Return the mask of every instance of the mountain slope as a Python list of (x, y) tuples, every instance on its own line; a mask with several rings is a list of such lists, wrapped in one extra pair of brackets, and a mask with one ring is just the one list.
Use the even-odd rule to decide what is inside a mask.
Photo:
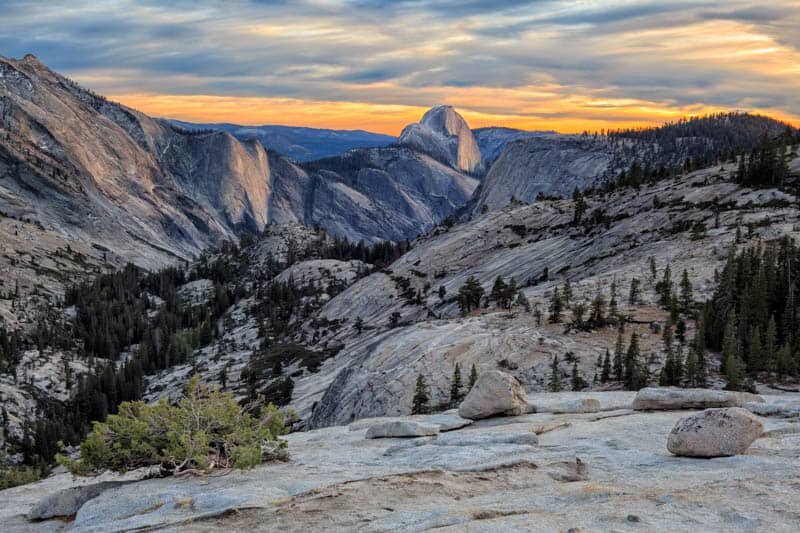
[(472, 130), (475, 140), (479, 147), (484, 164), (488, 168), (499, 156), (508, 143), (520, 139), (530, 137), (536, 137), (556, 133), (552, 131), (528, 131), (505, 127), (494, 127), (485, 127)]
[(540, 193), (546, 196), (567, 196), (576, 186), (581, 189), (602, 183), (615, 177), (635, 161), (643, 167), (648, 165), (654, 169), (663, 167), (669, 172), (682, 169), (687, 160), (700, 165), (709, 164), (730, 153), (753, 149), (765, 138), (771, 138), (783, 134), (789, 126), (771, 118), (743, 113), (722, 113), (714, 115), (693, 118), (655, 128), (610, 131), (603, 135), (593, 134), (571, 135), (549, 134), (519, 138), (505, 144), (503, 150), (492, 164), (468, 209), (472, 215), (506, 206), (514, 199), (525, 202), (533, 201)]
[[(572, 225), (573, 202), (568, 199), (513, 206), (480, 216), (469, 223), (433, 233), (387, 269), (360, 280), (322, 306), (316, 320), (348, 321), (319, 342), (346, 345), (336, 357), (325, 362), (318, 373), (298, 380), (292, 406), (315, 427), (345, 423), (361, 417), (408, 414), (418, 373), (425, 375), (433, 405), (447, 403), (453, 367), (458, 361), (463, 373), (475, 363), (479, 372), (498, 367), (511, 371), (530, 390), (546, 390), (553, 356), (574, 353), (579, 373), (589, 382), (599, 370), (595, 363), (608, 347), (613, 352), (616, 333), (614, 326), (589, 332), (547, 322), (552, 291), (570, 279), (573, 293), (572, 305), (579, 302), (590, 308), (597, 294), (602, 294), (606, 304), (612, 299), (613, 282), (620, 311), (633, 320), (625, 329), (639, 332), (642, 353), (656, 353), (650, 375), (656, 374), (664, 357), (660, 334), (653, 334), (650, 325), (667, 321), (669, 316), (658, 304), (654, 281), (649, 272), (650, 257), (654, 259), (659, 280), (668, 265), (675, 281), (686, 268), (697, 301), (708, 298), (715, 285), (715, 270), (721, 267), (742, 225), (750, 228), (739, 246), (744, 247), (788, 235), (800, 240), (800, 216), (796, 196), (775, 190), (751, 190), (739, 187), (727, 179), (730, 174), (714, 167), (648, 186), (590, 198), (588, 212), (595, 212), (600, 222)], [(474, 276), (489, 295), (496, 277), (515, 278), (530, 304), (530, 312), (517, 305), (508, 311), (487, 300), (486, 306), (461, 319), (456, 295), (469, 276)], [(633, 278), (640, 279), (641, 293), (633, 305), (627, 299)], [(363, 334), (348, 327), (356, 308), (362, 320)], [(570, 366), (564, 365), (563, 380), (568, 380)]]
[(386, 146), (396, 141), (396, 137), (359, 130), (338, 130), (276, 125), (246, 126), (226, 123), (216, 124), (199, 124), (170, 119), (171, 123), (188, 130), (216, 130), (228, 132), (241, 141), (256, 139), (266, 148), (280, 153), (295, 162), (306, 162), (338, 155), (353, 149)]
[(235, 236), (237, 228), (261, 229), (266, 224), (269, 169), (265, 150), (255, 143), (245, 146), (225, 132), (188, 135), (137, 112), (94, 95), (48, 69), (31, 55), (20, 61), (0, 58), (0, 125), (1, 197), (3, 211), (12, 215), (29, 216), (48, 228), (87, 242), (95, 242), (129, 260), (135, 260), (144, 265), (154, 265), (190, 257), (207, 246)]

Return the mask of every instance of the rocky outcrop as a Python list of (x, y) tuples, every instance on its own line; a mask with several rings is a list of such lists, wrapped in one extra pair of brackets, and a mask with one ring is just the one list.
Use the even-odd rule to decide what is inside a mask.
[(518, 380), (512, 376), (501, 371), (493, 370), (481, 374), (464, 400), (459, 407), (459, 416), (470, 419), (480, 419), (498, 415), (511, 416), (517, 416), (525, 413), (527, 402), (525, 392)]
[(633, 401), (633, 410), (666, 410), (699, 409), (731, 407), (740, 407), (747, 402), (764, 402), (763, 398), (753, 394), (705, 389), (655, 388), (644, 388), (639, 391)]
[(452, 106), (440, 105), (432, 108), (424, 114), (420, 122), (407, 126), (401, 134), (398, 142), (403, 145), (409, 146), (426, 153), (458, 169), (471, 173), (479, 173), (482, 169), (482, 163), (481, 152), (469, 127), (464, 119), (456, 112)]
[(764, 426), (758, 417), (744, 409), (735, 407), (732, 408), (708, 409), (704, 411), (679, 420), (670, 433), (668, 438), (667, 445), (668, 450), (675, 455), (693, 457), (716, 457), (737, 455), (745, 452), (755, 440), (761, 436), (764, 431)]
[(69, 517), (75, 514), (85, 503), (112, 488), (120, 486), (123, 482), (103, 482), (93, 484), (67, 488), (44, 497), (28, 511), (27, 516), (28, 520), (45, 520), (53, 518)]
[(438, 434), (440, 430), (438, 425), (406, 420), (397, 420), (395, 421), (379, 422), (369, 426), (366, 433), (365, 438), (369, 439), (386, 438), (401, 438), (430, 436)]
[(567, 401), (558, 403), (550, 407), (550, 412), (557, 414), (569, 414), (592, 413), (599, 412), (601, 407), (599, 400), (592, 398), (582, 398), (584, 399)]
[[(684, 531), (751, 530), (796, 531), (797, 433), (772, 432), (773, 437), (753, 442), (754, 453), (701, 463), (673, 456), (664, 449), (666, 435), (685, 413), (657, 411), (605, 418), (546, 413), (478, 421), (464, 430), (400, 441), (381, 439), (364, 440), (364, 434), (342, 426), (285, 435), (292, 459), (218, 476), (150, 479), (109, 489), (82, 505), (67, 529), (77, 531), (171, 530), (196, 532), (269, 530), (282, 531), (309, 531), (394, 530), (469, 529), (566, 531), (573, 527), (585, 531), (627, 530)], [(0, 492), (0, 522), (4, 533), (55, 531), (66, 526), (62, 521), (31, 522), (25, 517), (37, 501), (81, 483), (68, 474), (56, 474), (37, 483)], [(555, 395), (562, 402), (596, 397), (605, 408), (630, 397), (628, 392), (562, 393)], [(767, 419), (766, 429), (786, 428), (795, 424)], [(544, 403), (550, 394), (530, 395), (533, 403)], [(544, 426), (555, 428), (537, 436), (529, 429)], [(781, 396), (769, 396), (768, 403), (779, 403)]]

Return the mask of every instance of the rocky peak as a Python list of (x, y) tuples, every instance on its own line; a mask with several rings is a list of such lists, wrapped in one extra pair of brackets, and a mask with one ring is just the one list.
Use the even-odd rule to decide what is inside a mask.
[(424, 114), (420, 122), (412, 124), (406, 127), (401, 134), (399, 142), (430, 154), (458, 169), (469, 172), (481, 172), (483, 165), (479, 147), (466, 121), (451, 105), (439, 105), (432, 108)]

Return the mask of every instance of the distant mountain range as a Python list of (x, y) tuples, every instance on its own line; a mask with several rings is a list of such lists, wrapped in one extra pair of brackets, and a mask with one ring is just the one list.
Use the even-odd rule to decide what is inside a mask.
[(199, 124), (169, 119), (170, 123), (190, 131), (203, 130), (225, 131), (242, 141), (257, 139), (266, 148), (276, 151), (294, 161), (303, 162), (334, 156), (355, 148), (365, 148), (385, 146), (394, 143), (397, 137), (360, 130), (338, 130), (276, 125), (246, 126), (227, 123), (207, 124)]

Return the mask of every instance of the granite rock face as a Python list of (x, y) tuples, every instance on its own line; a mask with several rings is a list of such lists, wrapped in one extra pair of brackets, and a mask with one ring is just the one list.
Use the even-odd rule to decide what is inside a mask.
[(707, 409), (701, 412), (679, 420), (668, 436), (667, 449), (675, 455), (693, 457), (703, 457), (707, 458), (737, 455), (745, 452), (764, 431), (764, 425), (760, 419), (745, 409), (735, 407), (731, 408)]
[[(82, 505), (69, 525), (59, 521), (30, 522), (25, 516), (40, 499), (82, 483), (67, 474), (58, 474), (37, 483), (0, 492), (0, 520), (4, 532), (163, 530), (201, 532), (232, 531), (380, 531), (473, 530), (514, 531), (578, 529), (584, 531), (628, 530), (683, 531), (762, 530), (785, 532), (797, 531), (796, 458), (800, 448), (797, 425), (781, 419), (765, 419), (765, 426), (773, 436), (757, 439), (751, 446), (753, 453), (709, 461), (688, 460), (666, 453), (664, 445), (670, 430), (687, 413), (662, 411), (636, 412), (627, 408), (607, 418), (546, 413), (482, 420), (457, 431), (402, 442), (380, 439), (365, 440), (363, 434), (343, 426), (286, 435), (291, 459), (225, 475), (182, 479), (153, 479), (112, 487)], [(558, 393), (559, 402), (596, 398), (605, 409), (630, 400), (630, 392)], [(532, 394), (531, 402), (544, 405), (552, 395)], [(536, 436), (530, 428), (556, 428)], [(782, 396), (769, 396), (769, 403), (777, 403)]]
[(503, 372), (495, 370), (482, 373), (459, 407), (459, 416), (470, 419), (480, 419), (498, 415), (517, 416), (525, 413), (527, 402), (525, 392), (518, 380), (512, 376)]
[(465, 120), (456, 112), (452, 106), (440, 105), (432, 108), (426, 112), (419, 123), (412, 124), (406, 127), (401, 134), (398, 142), (403, 145), (409, 146), (429, 154), (435, 158), (463, 171), (471, 173), (479, 173), (483, 168), (481, 152), (471, 130)]
[(368, 427), (365, 438), (369, 439), (384, 438), (401, 438), (431, 436), (439, 433), (440, 429), (438, 425), (412, 421), (407, 421), (395, 420), (397, 421), (378, 422)]
[(633, 410), (664, 410), (697, 409), (736, 407), (740, 407), (746, 402), (763, 402), (764, 400), (757, 395), (717, 390), (702, 389), (659, 388), (649, 387), (640, 390), (634, 399)]

